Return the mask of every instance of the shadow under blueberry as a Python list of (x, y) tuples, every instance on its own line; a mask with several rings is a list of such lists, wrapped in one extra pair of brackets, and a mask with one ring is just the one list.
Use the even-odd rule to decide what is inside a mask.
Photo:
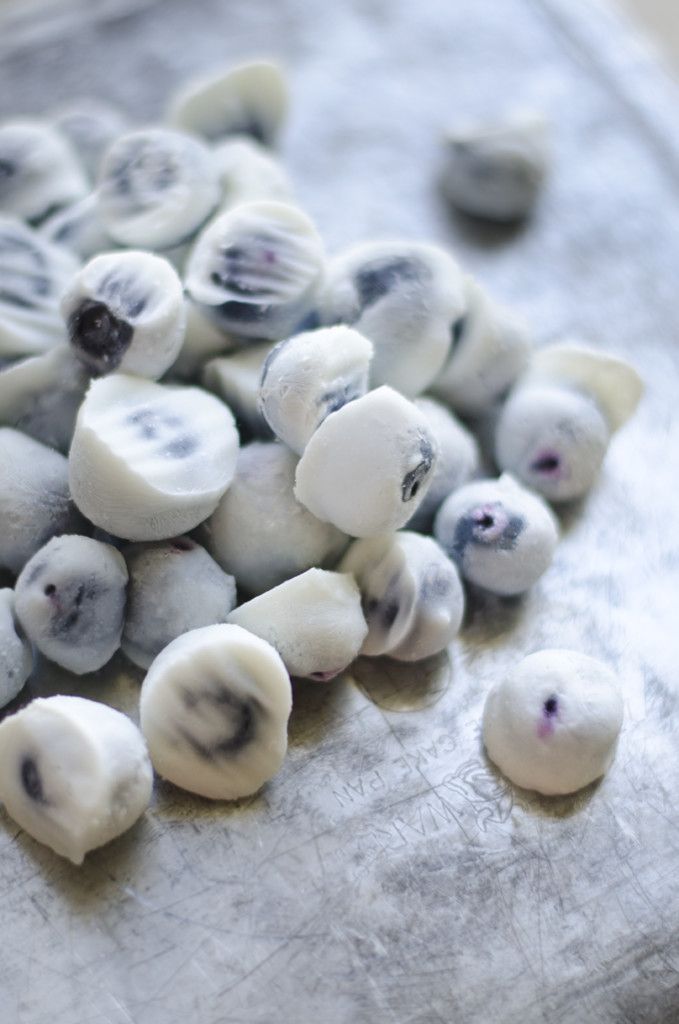
[(573, 816), (586, 808), (599, 788), (602, 778), (598, 779), (574, 793), (561, 796), (547, 796), (532, 790), (528, 790), (518, 786), (511, 782), (490, 759), (484, 747), (482, 747), (481, 756), (488, 772), (504, 785), (510, 787), (513, 794), (513, 805), (528, 813), (536, 814), (555, 820), (565, 819)]
[(465, 614), (460, 638), (467, 646), (486, 647), (495, 641), (506, 638), (520, 623), (526, 611), (526, 595), (504, 596), (496, 595), (467, 582)]
[(513, 244), (525, 234), (530, 225), (530, 217), (502, 222), (471, 215), (459, 210), (442, 198), (440, 202), (440, 209), (444, 215), (446, 224), (456, 235), (460, 235), (464, 241), (478, 246), (485, 249), (492, 249)]
[(436, 704), (443, 696), (452, 682), (453, 668), (450, 653), (446, 650), (417, 662), (398, 661), (385, 656), (376, 658), (361, 657), (353, 664), (351, 674), (356, 684), (370, 701), (384, 710), (395, 712), (414, 712)]
[(288, 742), (290, 746), (308, 746), (320, 742), (324, 736), (342, 716), (347, 694), (347, 672), (343, 672), (340, 676), (327, 682), (320, 682), (299, 678), (292, 678), (293, 704), (288, 726)]
[(164, 819), (165, 824), (173, 822), (185, 822), (189, 824), (195, 821), (216, 820), (225, 823), (235, 817), (243, 818), (246, 813), (261, 814), (265, 804), (266, 785), (255, 794), (235, 800), (216, 800), (189, 792), (156, 775), (154, 782), (154, 790), (150, 810), (151, 815)]

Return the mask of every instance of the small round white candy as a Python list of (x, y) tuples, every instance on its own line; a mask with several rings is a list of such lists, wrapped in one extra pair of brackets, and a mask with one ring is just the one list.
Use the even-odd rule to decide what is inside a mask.
[(457, 570), (438, 544), (430, 538), (405, 530), (388, 536), (355, 541), (340, 564), (339, 571), (353, 573), (362, 594), (362, 607), (368, 626), (368, 633), (361, 649), (362, 654), (376, 656), (384, 654), (401, 661), (417, 661), (442, 651), (459, 632), (464, 612), (464, 594)]
[(57, 345), (43, 354), (18, 361), (0, 371), (0, 423), (13, 427), (48, 446), (67, 453), (71, 442), (77, 413), (89, 383), (89, 376), (67, 345)]
[(532, 113), (516, 113), (504, 121), (477, 125), (449, 133), (448, 157), (442, 181), (443, 192), (450, 202), (460, 210), (470, 215), (503, 223), (524, 218), (533, 207), (549, 167), (548, 123), (544, 115)]
[(203, 386), (218, 395), (231, 409), (239, 426), (243, 426), (252, 436), (262, 438), (271, 438), (272, 432), (259, 407), (259, 394), (262, 371), (267, 357), (271, 351), (271, 345), (266, 343), (259, 345), (249, 345), (245, 348), (211, 360), (205, 364), (201, 377)]
[(39, 234), (17, 219), (0, 215), (0, 357), (38, 354), (64, 339), (64, 329), (59, 310), (60, 296), (78, 267), (78, 262), (72, 254), (60, 246), (51, 244)]
[(268, 643), (236, 625), (217, 625), (194, 630), (171, 642), (154, 661), (142, 685), (140, 700), (140, 722), (157, 773), (182, 788), (213, 799), (234, 800), (254, 793), (280, 769), (287, 747), (287, 725), (292, 703), (290, 680), (280, 657)]
[(326, 682), (337, 675), (350, 664), (359, 653), (367, 632), (367, 625), (361, 609), (361, 596), (353, 575), (310, 569), (236, 608), (229, 616), (229, 621), (241, 626), (268, 641), (279, 653), (290, 675)]
[(147, 669), (162, 649), (179, 636), (193, 629), (226, 621), (228, 614), (236, 605), (236, 587), (233, 577), (225, 573), (202, 547), (185, 536), (163, 542), (129, 546), (124, 552), (130, 578), (125, 623), (121, 646), (126, 655), (138, 666)]
[(278, 443), (252, 443), (240, 450), (234, 480), (206, 525), (207, 546), (222, 568), (234, 575), (240, 587), (252, 594), (259, 594), (314, 566), (333, 565), (348, 544), (348, 538), (333, 526), (317, 519), (296, 500), (293, 490), (297, 458), (289, 449)]
[(53, 536), (79, 528), (81, 518), (74, 507), (69, 491), (67, 458), (55, 451), (12, 428), (0, 428), (0, 552), (0, 566), (18, 574), (29, 558)]
[(244, 202), (269, 199), (283, 201), (291, 201), (293, 197), (292, 185), (285, 170), (281, 164), (264, 146), (252, 139), (245, 137), (234, 137), (223, 142), (213, 150), (213, 158), (219, 176), (222, 192), (221, 208), (225, 210)]
[(122, 555), (111, 545), (84, 536), (66, 535), (53, 538), (26, 563), (16, 583), (15, 598), (17, 616), (28, 636), (46, 658), (77, 674), (95, 671), (108, 662), (120, 645), (123, 626), (128, 572)]
[(14, 605), (14, 591), (3, 587), (0, 591), (0, 709), (4, 708), (20, 692), (30, 675), (33, 667), (33, 656), (31, 646), (18, 625)]
[(434, 400), (426, 397), (415, 399), (414, 404), (427, 419), (438, 446), (438, 456), (431, 483), (419, 507), (408, 522), (408, 529), (429, 533), (435, 513), (448, 495), (467, 482), (478, 472), (480, 461), (479, 448), (475, 438), (455, 417), (447, 408)]
[(525, 368), (529, 358), (531, 343), (526, 329), (511, 312), (494, 302), (471, 277), (465, 277), (467, 312), (457, 323), (451, 348), (445, 363), (430, 389), (433, 394), (464, 415), (477, 416), (490, 410), (505, 394)]
[(87, 852), (107, 843), (131, 827), (147, 808), (151, 797), (153, 774), (144, 741), (137, 727), (124, 715), (110, 707), (81, 697), (57, 695), (46, 699), (38, 699), (0, 724), (0, 797), (10, 815), (29, 835), (76, 864), (81, 864)]
[(79, 412), (69, 458), (70, 487), (78, 508), (94, 523), (111, 534), (131, 540), (162, 540), (191, 530), (211, 514), (234, 476), (239, 440), (231, 412), (222, 402), (200, 389), (162, 385), (124, 374), (111, 374), (92, 383)]
[(375, 351), (371, 367), (371, 382), (374, 387), (387, 384), (409, 397), (420, 394), (432, 383), (443, 365), (450, 348), (455, 324), (466, 311), (461, 272), (455, 260), (445, 251), (434, 246), (408, 242), (371, 242), (354, 247), (330, 262), (319, 305), (322, 322), (328, 324), (343, 322), (351, 325), (373, 343)]
[(587, 394), (556, 384), (517, 386), (505, 404), (496, 425), (495, 438), (495, 457), (500, 468), (513, 474), (528, 486), (555, 502), (571, 500), (582, 496), (591, 488), (597, 477), (607, 450), (610, 438), (610, 429), (596, 402)]
[(259, 397), (262, 413), (275, 434), (300, 456), (311, 436), (328, 415), (367, 392), (369, 367), (373, 352), (373, 345), (355, 330), (343, 325), (300, 333), (279, 343), (270, 353), (263, 368)]
[(5, 213), (36, 222), (53, 210), (83, 197), (88, 191), (87, 179), (67, 139), (49, 125), (36, 120), (10, 120), (0, 125), (0, 213)]
[(99, 253), (116, 248), (116, 244), (105, 230), (100, 218), (97, 197), (93, 193), (80, 200), (60, 209), (42, 221), (38, 232), (49, 242), (68, 249), (76, 256), (83, 260), (89, 259)]
[(528, 656), (491, 689), (486, 700), (483, 719), (483, 740), (490, 759), (516, 785), (548, 795), (568, 794), (583, 788), (604, 774), (614, 757), (616, 744), (623, 720), (623, 703), (617, 678), (609, 668), (597, 660), (577, 652), (562, 650), (543, 650)]
[(169, 107), (168, 120), (173, 126), (197, 133), (212, 141), (234, 134), (249, 135), (262, 144), (271, 145), (276, 141), (288, 104), (287, 87), (282, 71), (276, 64), (266, 61), (253, 61), (201, 79), (189, 82), (172, 99)]
[(122, 251), (99, 255), (86, 264), (72, 279), (61, 300), (61, 311), (66, 324), (71, 345), (81, 362), (93, 373), (102, 374), (117, 370), (155, 379), (163, 375), (175, 360), (182, 346), (186, 317), (182, 283), (169, 261), (146, 252)]
[(98, 100), (83, 97), (75, 100), (52, 113), (53, 122), (58, 131), (69, 140), (79, 160), (92, 180), (96, 177), (101, 157), (110, 144), (127, 130), (127, 120), (121, 112), (111, 104)]
[(438, 448), (434, 435), (425, 416), (409, 401), (389, 387), (381, 387), (350, 403), (330, 415), (313, 434), (297, 467), (295, 489), (296, 498), (322, 521), (331, 523), (351, 537), (369, 537), (393, 531), (403, 526), (419, 506), (433, 477)]
[(551, 563), (558, 539), (558, 527), (552, 512), (540, 498), (523, 488), (509, 474), (504, 474), (497, 480), (484, 480), (468, 484), (451, 494), (441, 507), (435, 519), (434, 532), (436, 538), (451, 559), (455, 561), (463, 578), (494, 593), (509, 596), (523, 593), (544, 573)]
[(100, 166), (97, 191), (100, 216), (105, 228), (114, 240), (126, 246), (160, 250), (176, 246), (191, 239), (219, 203), (220, 186), (210, 151), (200, 140), (183, 133), (158, 128), (132, 132), (117, 139), (106, 152)]
[(191, 299), (224, 330), (245, 337), (278, 340), (292, 333), (313, 306), (323, 269), (323, 246), (314, 225), (302, 211), (289, 204), (272, 201), (258, 201), (241, 204), (215, 218), (199, 236), (187, 266), (185, 286)]

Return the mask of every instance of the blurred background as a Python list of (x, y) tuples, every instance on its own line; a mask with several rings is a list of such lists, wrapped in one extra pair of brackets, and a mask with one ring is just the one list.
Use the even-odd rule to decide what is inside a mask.
[(661, 52), (669, 61), (674, 71), (679, 73), (679, 6), (676, 0), (617, 0), (618, 4), (639, 26), (649, 38), (655, 42)]

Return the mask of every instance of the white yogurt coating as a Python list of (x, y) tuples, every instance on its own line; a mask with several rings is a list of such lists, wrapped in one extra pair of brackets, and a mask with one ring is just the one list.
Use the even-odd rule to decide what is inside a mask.
[(255, 442), (240, 449), (234, 480), (205, 525), (206, 547), (226, 572), (233, 574), (241, 588), (249, 594), (259, 594), (313, 567), (334, 565), (348, 544), (348, 537), (333, 526), (314, 517), (294, 496), (294, 483), (297, 458), (288, 448), (277, 442)]
[(483, 739), (489, 757), (510, 781), (518, 786), (547, 795), (569, 794), (578, 791), (603, 775), (612, 762), (623, 721), (623, 702), (618, 679), (611, 669), (596, 659), (577, 652), (564, 650), (543, 650), (527, 656), (490, 690), (485, 705), (483, 719)]
[(373, 355), (373, 346), (363, 335), (351, 328), (341, 325), (301, 333), (278, 343), (270, 353), (263, 368), (259, 393), (259, 402), (262, 413), (275, 435), (300, 456), (311, 436), (329, 414), (335, 412), (348, 402), (360, 397), (367, 393), (370, 361)]
[(347, 323), (373, 342), (375, 351), (371, 367), (371, 386), (389, 385), (409, 398), (419, 395), (434, 381), (444, 364), (454, 337), (454, 326), (466, 311), (462, 271), (451, 255), (435, 246), (405, 241), (363, 243), (330, 260), (319, 304), (320, 320), (325, 324)]
[(478, 481), (465, 485), (449, 496), (439, 509), (434, 524), (434, 535), (448, 555), (457, 565), (463, 578), (491, 592), (505, 596), (517, 595), (524, 592), (538, 580), (551, 564), (559, 537), (556, 519), (544, 501), (518, 484), (509, 474), (503, 474), (499, 479)]
[(44, 219), (38, 229), (39, 234), (50, 243), (66, 248), (81, 260), (87, 260), (101, 252), (116, 249), (116, 244), (106, 231), (100, 218), (96, 194), (92, 193), (85, 197), (58, 210)]
[(362, 595), (362, 607), (369, 629), (361, 650), (362, 654), (371, 656), (386, 655), (401, 661), (417, 661), (442, 651), (458, 635), (464, 612), (464, 593), (457, 570), (440, 546), (431, 538), (406, 531), (400, 531), (394, 534), (354, 542), (338, 567), (339, 571), (353, 573)]
[(72, 496), (79, 509), (96, 525), (114, 535), (130, 540), (162, 540), (192, 530), (212, 513), (234, 476), (239, 440), (231, 411), (214, 396), (196, 388), (163, 385), (116, 372), (93, 382), (79, 412), (69, 457), (69, 477)]
[(433, 477), (438, 450), (434, 434), (426, 418), (413, 403), (385, 385), (345, 405), (326, 419), (310, 438), (296, 471), (295, 495), (318, 519), (331, 523), (351, 537), (368, 537), (390, 532), (402, 527), (416, 510), (424, 497)]
[(117, 370), (153, 379), (161, 377), (175, 361), (181, 349), (185, 330), (186, 313), (182, 284), (175, 270), (167, 260), (147, 252), (127, 250), (102, 254), (91, 259), (71, 280), (61, 299), (61, 310), (73, 351), (90, 371), (99, 375)]
[(279, 771), (287, 749), (287, 724), (292, 704), (291, 684), (283, 662), (270, 644), (237, 625), (220, 624), (193, 630), (170, 643), (153, 662), (143, 682), (140, 697), (140, 722), (156, 772), (178, 786), (211, 799), (234, 800), (256, 792)]
[(17, 620), (15, 611), (14, 592), (8, 588), (0, 588), (0, 710), (19, 694), (31, 674), (33, 666), (33, 655), (31, 645), (21, 630)]
[(27, 118), (0, 122), (0, 164), (9, 170), (0, 178), (0, 212), (31, 221), (37, 221), (53, 210), (84, 197), (89, 188), (86, 176), (69, 141), (53, 127), (42, 121)]
[(243, 337), (277, 341), (291, 334), (314, 306), (324, 267), (324, 253), (321, 239), (309, 218), (299, 208), (287, 203), (263, 200), (243, 203), (216, 217), (199, 236), (187, 264), (185, 282), (188, 295), (221, 329)]
[(531, 352), (531, 340), (526, 326), (509, 310), (493, 301), (473, 278), (467, 274), (463, 282), (468, 311), (456, 326), (454, 339), (445, 363), (430, 388), (432, 394), (464, 415), (479, 416), (492, 409), (506, 393), (526, 367)]
[(179, 353), (170, 371), (172, 377), (180, 380), (191, 381), (199, 378), (204, 364), (209, 360), (219, 355), (239, 351), (243, 344), (240, 340), (221, 328), (209, 318), (189, 298), (185, 297), (185, 309), (186, 319), (184, 339)]
[(171, 540), (148, 544), (129, 545), (123, 551), (129, 574), (124, 630), (121, 645), (124, 652), (137, 666), (147, 669), (162, 649), (179, 636), (194, 629), (223, 622), (236, 604), (236, 587), (234, 578), (223, 571), (204, 548), (188, 537), (182, 536)]
[(69, 281), (78, 269), (79, 263), (75, 256), (63, 247), (52, 244), (38, 233), (17, 219), (0, 214), (0, 278), (2, 285), (0, 292), (0, 357), (14, 357), (38, 354), (63, 341), (65, 332), (59, 309), (59, 300)]
[(24, 567), (15, 584), (15, 607), (17, 616), (27, 635), (45, 657), (78, 675), (97, 670), (107, 663), (120, 646), (124, 620), (128, 572), (122, 555), (112, 545), (84, 536), (70, 534), (53, 538), (35, 553)]
[(275, 156), (255, 139), (244, 136), (235, 136), (226, 140), (213, 148), (212, 152), (222, 191), (221, 210), (227, 210), (243, 202), (271, 199), (285, 202), (293, 200), (293, 187), (286, 170)]
[(218, 205), (221, 189), (210, 151), (199, 139), (185, 133), (161, 128), (150, 128), (129, 133), (116, 139), (106, 152), (100, 164), (97, 186), (99, 214), (106, 230), (116, 242), (134, 248), (161, 250), (168, 249), (190, 240)]
[(330, 680), (346, 668), (359, 653), (368, 629), (361, 607), (361, 594), (352, 575), (313, 568), (285, 582), (235, 609), (229, 616), (229, 621), (241, 626), (266, 640), (278, 651), (290, 675), (324, 682)]
[(0, 566), (18, 574), (33, 554), (53, 536), (78, 529), (81, 519), (71, 499), (69, 491), (67, 459), (61, 454), (12, 428), (0, 428), (0, 552)]
[(0, 724), (0, 798), (9, 814), (24, 831), (76, 865), (81, 864), (87, 852), (107, 843), (129, 829), (147, 808), (151, 797), (153, 774), (143, 737), (131, 720), (113, 708), (81, 697), (59, 695), (35, 701)]
[(520, 111), (509, 115), (503, 120), (474, 124), (449, 131), (447, 138), (447, 158), (441, 182), (443, 193), (454, 206), (469, 215), (503, 223), (521, 220), (532, 210), (541, 189), (550, 164), (549, 123), (544, 114), (534, 111)]
[(128, 130), (128, 120), (120, 110), (110, 103), (89, 97), (79, 97), (51, 112), (51, 119), (57, 130), (70, 141), (72, 147), (90, 179), (95, 180), (100, 162), (104, 152), (114, 140)]
[(431, 398), (423, 397), (415, 400), (414, 405), (426, 418), (438, 445), (438, 455), (431, 483), (418, 508), (407, 524), (408, 529), (423, 532), (430, 532), (434, 516), (445, 498), (477, 474), (480, 466), (480, 453), (477, 441), (467, 428), (442, 404)]
[(272, 348), (270, 343), (263, 344), (252, 344), (240, 350), (212, 359), (205, 363), (201, 376), (201, 383), (208, 390), (218, 395), (231, 409), (238, 424), (243, 426), (254, 437), (267, 439), (272, 437), (272, 430), (260, 410), (259, 400), (260, 382), (265, 362)]
[(218, 141), (230, 135), (249, 135), (261, 144), (273, 145), (276, 141), (288, 107), (288, 89), (282, 70), (277, 64), (269, 61), (251, 61), (186, 83), (170, 100), (167, 119), (174, 126), (203, 136), (210, 141)]
[(25, 358), (0, 370), (0, 424), (11, 426), (50, 447), (66, 454), (70, 445), (79, 407), (89, 384), (89, 375), (67, 345), (60, 344), (37, 356)]

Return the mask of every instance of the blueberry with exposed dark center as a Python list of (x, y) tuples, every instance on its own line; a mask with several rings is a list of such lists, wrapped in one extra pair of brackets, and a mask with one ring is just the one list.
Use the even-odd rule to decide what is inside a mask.
[(106, 373), (116, 369), (120, 364), (132, 340), (134, 329), (129, 323), (115, 316), (105, 304), (91, 300), (84, 300), (70, 316), (67, 323), (70, 340), (79, 353), (81, 358), (94, 373)]
[(365, 266), (357, 272), (354, 279), (360, 302), (360, 312), (373, 305), (404, 282), (414, 283), (423, 281), (425, 277), (425, 268), (417, 261), (405, 258), (395, 258), (390, 260), (382, 260)]
[(422, 436), (419, 441), (421, 460), (414, 469), (408, 472), (404, 477), (402, 482), (401, 491), (402, 501), (405, 503), (411, 501), (417, 494), (423, 481), (425, 480), (432, 468), (434, 460), (434, 450), (432, 445), (428, 438)]
[(41, 776), (35, 760), (31, 756), (27, 756), (22, 759), (20, 770), (22, 786), (24, 790), (31, 800), (44, 805), (46, 801)]

